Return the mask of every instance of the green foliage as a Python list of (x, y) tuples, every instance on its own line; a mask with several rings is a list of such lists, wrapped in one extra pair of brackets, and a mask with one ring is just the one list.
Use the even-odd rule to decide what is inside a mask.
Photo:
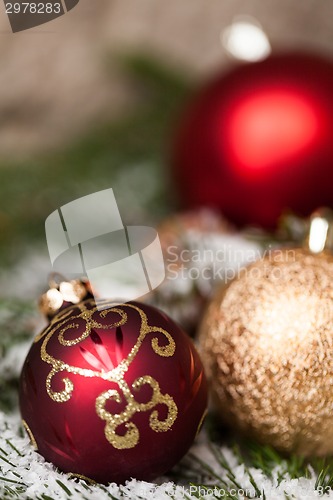
[(36, 315), (36, 305), (31, 301), (26, 301), (14, 299), (0, 299), (0, 360), (3, 358), (8, 348), (25, 340), (31, 337), (31, 324)]
[[(168, 175), (164, 163), (164, 153), (168, 148), (169, 137), (174, 127), (177, 113), (189, 87), (182, 79), (163, 67), (138, 56), (129, 58), (122, 58), (119, 62), (130, 77), (140, 96), (139, 103), (133, 111), (114, 122), (95, 127), (89, 134), (61, 152), (54, 152), (19, 162), (2, 162), (0, 166), (2, 181), (0, 185), (1, 206), (0, 213), (0, 266), (14, 261), (24, 254), (26, 244), (44, 239), (44, 222), (47, 215), (60, 205), (80, 196), (113, 186), (115, 179), (124, 169), (128, 169), (128, 179), (131, 175), (131, 166), (143, 164), (152, 166), (150, 174), (157, 181), (155, 190), (146, 210), (157, 216), (166, 212), (172, 204), (172, 199), (168, 198)], [(119, 204), (121, 209), (121, 200), (117, 200)]]
[[(13, 300), (0, 300), (0, 367), (8, 350), (12, 347), (30, 339), (32, 335), (31, 328), (32, 319), (36, 314), (32, 303), (28, 302)], [(17, 372), (12, 370), (13, 367), (9, 366), (6, 368), (2, 368), (0, 375), (0, 410), (7, 412), (14, 409), (17, 405), (18, 380), (17, 376)]]

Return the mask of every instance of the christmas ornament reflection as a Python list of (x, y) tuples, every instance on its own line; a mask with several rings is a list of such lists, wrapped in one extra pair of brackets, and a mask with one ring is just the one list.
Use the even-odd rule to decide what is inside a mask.
[(21, 410), (25, 428), (41, 454), (64, 471), (77, 473), (101, 482), (115, 481), (121, 482), (132, 477), (148, 480), (167, 471), (182, 457), (192, 443), (204, 414), (206, 405), (206, 382), (200, 360), (189, 338), (166, 316), (150, 306), (134, 303), (113, 306), (111, 302), (104, 301), (103, 310), (99, 311), (93, 298), (64, 309), (52, 318), (47, 328), (36, 337), (22, 370), (20, 398)]
[(333, 381), (333, 257), (329, 252), (313, 253), (314, 241), (317, 249), (322, 247), (327, 235), (327, 227), (321, 217), (316, 217), (312, 222), (310, 238), (310, 249), (287, 249), (278, 251), (245, 269), (242, 274), (216, 295), (209, 308), (201, 326), (201, 342), (204, 361), (215, 397), (223, 419), (250, 436), (284, 451), (308, 455), (324, 455), (333, 452), (333, 425), (332, 421)]

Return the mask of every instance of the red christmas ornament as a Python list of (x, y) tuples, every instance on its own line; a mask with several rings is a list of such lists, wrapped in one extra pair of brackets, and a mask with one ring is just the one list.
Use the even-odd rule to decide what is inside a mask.
[(189, 337), (167, 316), (153, 307), (133, 302), (115, 306), (105, 303), (103, 310), (98, 310), (94, 299), (88, 299), (76, 305), (72, 305), (55, 315), (46, 329), (36, 338), (23, 367), (20, 386), (20, 404), (23, 423), (39, 452), (63, 471), (85, 476), (99, 482), (122, 482), (132, 477), (148, 481), (166, 472), (179, 461), (191, 445), (202, 422), (206, 410), (207, 396), (206, 380), (200, 359)]
[(209, 206), (221, 209), (228, 218), (238, 224), (255, 224), (270, 228), (275, 226), (282, 213), (288, 209), (304, 217), (320, 206), (333, 206), (332, 190), (333, 176), (333, 154), (332, 141), (333, 119), (333, 62), (320, 56), (296, 54), (272, 56), (260, 62), (238, 66), (230, 72), (219, 76), (199, 92), (184, 116), (174, 145), (173, 160), (174, 173), (184, 205), (188, 207)]

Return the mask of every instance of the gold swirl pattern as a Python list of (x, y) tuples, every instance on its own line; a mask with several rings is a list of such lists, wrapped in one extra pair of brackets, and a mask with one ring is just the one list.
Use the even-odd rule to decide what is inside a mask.
[(38, 451), (38, 446), (35, 438), (30, 428), (27, 423), (23, 418), (22, 420), (22, 424), (27, 433), (29, 437), (30, 441), (31, 444), (34, 449), (34, 450)]
[[(70, 400), (74, 389), (74, 383), (67, 377), (63, 378), (64, 390), (56, 392), (52, 388), (53, 377), (58, 373), (65, 372), (83, 376), (89, 378), (99, 378), (116, 384), (119, 389), (109, 389), (98, 396), (95, 405), (97, 415), (106, 422), (104, 433), (107, 440), (115, 449), (128, 449), (136, 446), (140, 437), (138, 428), (131, 420), (136, 413), (153, 410), (149, 418), (149, 424), (151, 429), (156, 432), (165, 432), (171, 428), (177, 417), (178, 409), (172, 397), (168, 394), (162, 394), (158, 382), (152, 377), (147, 375), (137, 378), (130, 387), (125, 380), (124, 376), (137, 354), (146, 336), (152, 333), (160, 333), (167, 339), (168, 344), (160, 346), (158, 337), (154, 337), (151, 341), (151, 347), (156, 354), (162, 357), (170, 357), (174, 355), (176, 345), (171, 335), (162, 328), (149, 325), (147, 316), (143, 310), (135, 305), (127, 303), (121, 307), (112, 307), (112, 303), (106, 301), (103, 305), (110, 308), (98, 311), (93, 299), (89, 299), (79, 304), (70, 307), (61, 314), (52, 319), (45, 331), (35, 338), (35, 343), (42, 340), (41, 351), (41, 359), (52, 367), (46, 379), (46, 389), (50, 398), (56, 402), (63, 403)], [(141, 322), (140, 331), (136, 342), (126, 358), (121, 361), (116, 367), (108, 371), (87, 369), (69, 365), (60, 359), (55, 358), (47, 352), (48, 343), (53, 335), (58, 333), (58, 340), (60, 344), (66, 347), (74, 346), (89, 337), (93, 328), (101, 328), (110, 330), (127, 324), (128, 315), (122, 308), (132, 308), (140, 315)], [(143, 385), (148, 385), (152, 390), (152, 395), (150, 401), (140, 404), (135, 398), (132, 391), (137, 392)], [(111, 414), (104, 408), (108, 400), (112, 400), (118, 403), (126, 402), (126, 407), (121, 413)], [(119, 320), (107, 325), (97, 322), (93, 317), (97, 311), (101, 318), (106, 318), (108, 314), (115, 313), (119, 315)], [(66, 340), (66, 333), (79, 328), (79, 319), (85, 320), (85, 330), (76, 339)], [(165, 405), (168, 412), (166, 418), (159, 420), (158, 411), (153, 409), (159, 404)], [(125, 426), (127, 432), (121, 435), (117, 433), (118, 426)], [(78, 314), (72, 314), (74, 310), (79, 310)]]
[[(105, 404), (110, 399), (114, 399), (117, 403), (121, 402), (121, 398), (119, 394), (116, 390), (109, 390), (102, 393), (96, 400), (96, 411), (99, 417), (107, 422), (105, 429), (105, 435), (108, 441), (117, 449), (132, 448), (139, 442), (139, 431), (136, 425), (132, 422), (127, 423), (136, 412), (150, 410), (160, 403), (165, 404), (168, 409), (168, 413), (167, 418), (163, 421), (158, 420), (158, 413), (155, 409), (150, 416), (150, 427), (156, 432), (164, 432), (170, 429), (176, 419), (177, 413), (177, 407), (171, 396), (161, 394), (159, 385), (155, 379), (149, 376), (144, 376), (135, 380), (131, 387), (135, 390), (140, 389), (143, 385), (148, 384), (153, 390), (153, 394), (151, 400), (147, 403), (137, 403), (127, 384), (123, 381), (119, 385), (126, 399), (127, 403), (126, 410), (119, 414), (113, 415), (105, 410)], [(116, 428), (124, 423), (127, 430), (125, 435), (121, 436), (116, 433)]]

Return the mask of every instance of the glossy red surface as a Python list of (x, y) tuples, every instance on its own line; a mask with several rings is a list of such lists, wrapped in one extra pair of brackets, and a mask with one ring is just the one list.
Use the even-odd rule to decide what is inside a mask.
[[(110, 310), (105, 314), (95, 310), (89, 319), (78, 317), (82, 312), (75, 305), (57, 316), (51, 326), (31, 348), (22, 371), (20, 389), (20, 404), (22, 417), (29, 427), (37, 443), (39, 452), (63, 471), (81, 474), (100, 482), (123, 482), (131, 477), (148, 480), (166, 472), (178, 462), (192, 444), (205, 411), (207, 402), (207, 386), (202, 364), (190, 338), (169, 318), (157, 309), (138, 303), (129, 303)], [(147, 333), (121, 381), (122, 387), (127, 386), (135, 399), (135, 404), (148, 402), (152, 399), (153, 389), (147, 382), (135, 391), (132, 385), (140, 377), (148, 375), (158, 382), (161, 395), (169, 394), (177, 408), (177, 415), (170, 429), (156, 432), (150, 425), (150, 417), (156, 409), (159, 421), (164, 421), (169, 413), (163, 401), (145, 411), (136, 411), (128, 420), (115, 429), (117, 436), (124, 436), (132, 422), (140, 432), (136, 446), (117, 449), (105, 437), (106, 422), (96, 412), (96, 401), (98, 396), (112, 388), (119, 395), (106, 401), (105, 410), (113, 416), (129, 409), (126, 395), (118, 383), (95, 376), (85, 376), (71, 371), (70, 367), (91, 370), (87, 373), (111, 374), (115, 372), (128, 357), (137, 343), (144, 316), (148, 319), (148, 325), (153, 328)], [(74, 385), (69, 401), (55, 402), (47, 392), (46, 381), (51, 371), (50, 356), (57, 362), (53, 366), (56, 372), (51, 381), (50, 387), (53, 392), (65, 390), (63, 378), (68, 378)], [(159, 355), (154, 347), (168, 346), (170, 342), (161, 329), (169, 333), (175, 346), (174, 354)], [(88, 323), (92, 326), (90, 334), (73, 345), (62, 345), (67, 342), (74, 342), (84, 333)], [(117, 327), (120, 317), (119, 310), (127, 315), (125, 323)], [(84, 302), (89, 311), (95, 306), (94, 300)], [(142, 310), (142, 316), (131, 305)], [(65, 364), (59, 369), (59, 361)], [(43, 345), (46, 349), (42, 357)], [(42, 360), (49, 355), (48, 361)]]
[(278, 219), (287, 209), (305, 217), (320, 206), (333, 206), (331, 187), (333, 180), (333, 154), (332, 141), (333, 119), (333, 62), (319, 56), (304, 54), (286, 54), (271, 57), (261, 62), (241, 65), (218, 77), (198, 92), (184, 113), (172, 151), (172, 165), (180, 200), (186, 207), (207, 206), (217, 207), (231, 220), (240, 225), (251, 224), (274, 228)]

